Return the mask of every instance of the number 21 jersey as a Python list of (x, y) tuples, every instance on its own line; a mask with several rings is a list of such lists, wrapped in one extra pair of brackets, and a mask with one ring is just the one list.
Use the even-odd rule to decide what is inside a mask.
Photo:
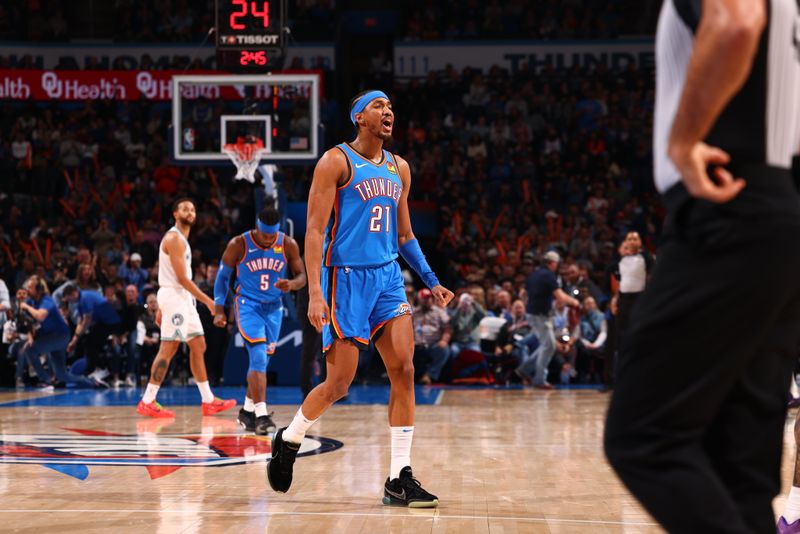
[(336, 147), (343, 152), (348, 161), (349, 181), (337, 188), (332, 217), (326, 231), (324, 248), (324, 265), (358, 267), (379, 266), (394, 260), (398, 255), (397, 232), (397, 206), (402, 193), (402, 184), (394, 155), (383, 149), (381, 163), (376, 163), (362, 156), (345, 142)]

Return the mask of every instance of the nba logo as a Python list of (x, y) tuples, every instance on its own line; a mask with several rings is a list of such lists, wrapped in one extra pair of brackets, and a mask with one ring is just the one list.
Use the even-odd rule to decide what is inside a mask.
[(183, 150), (188, 151), (194, 150), (195, 146), (195, 132), (193, 128), (185, 128), (183, 135)]

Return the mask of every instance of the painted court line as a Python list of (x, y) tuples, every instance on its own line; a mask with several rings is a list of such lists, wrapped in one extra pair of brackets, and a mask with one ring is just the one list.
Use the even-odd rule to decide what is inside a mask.
[(169, 510), (147, 509), (49, 509), (33, 508), (31, 509), (0, 509), (0, 513), (72, 513), (76, 514), (91, 513), (106, 513), (117, 514), (121, 513), (136, 514), (152, 514), (186, 515), (190, 514), (256, 516), (320, 516), (353, 517), (401, 518), (418, 519), (477, 520), (512, 521), (518, 521), (544, 523), (548, 522), (632, 526), (659, 526), (655, 523), (648, 522), (610, 521), (562, 518), (544, 518), (501, 516), (445, 515), (434, 511), (429, 515), (423, 515), (424, 509), (415, 510), (414, 514), (359, 513), (351, 512), (265, 512), (221, 510)]
[(19, 403), (24, 405), (24, 403), (31, 402), (42, 399), (52, 397), (65, 395), (69, 392), (67, 391), (50, 392), (44, 391), (33, 391), (29, 392), (21, 392), (24, 394), (30, 393), (31, 395), (24, 398), (15, 399), (6, 401), (0, 402), (0, 407), (8, 405), (14, 405)]

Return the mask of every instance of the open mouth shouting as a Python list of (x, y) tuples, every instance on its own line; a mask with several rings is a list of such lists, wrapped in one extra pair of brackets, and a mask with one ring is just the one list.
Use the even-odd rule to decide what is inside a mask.
[(387, 133), (391, 133), (392, 132), (393, 124), (393, 117), (389, 116), (385, 116), (382, 120), (381, 125), (382, 123), (382, 128), (383, 132)]

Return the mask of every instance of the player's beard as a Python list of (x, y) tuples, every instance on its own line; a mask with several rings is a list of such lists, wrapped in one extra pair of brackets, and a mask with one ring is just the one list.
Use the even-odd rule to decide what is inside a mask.
[(177, 222), (184, 226), (191, 227), (192, 227), (196, 219), (191, 220), (187, 217), (177, 217)]
[(391, 133), (385, 134), (387, 133), (379, 132), (378, 137), (383, 141), (384, 145), (391, 145), (393, 141), (393, 138)]

